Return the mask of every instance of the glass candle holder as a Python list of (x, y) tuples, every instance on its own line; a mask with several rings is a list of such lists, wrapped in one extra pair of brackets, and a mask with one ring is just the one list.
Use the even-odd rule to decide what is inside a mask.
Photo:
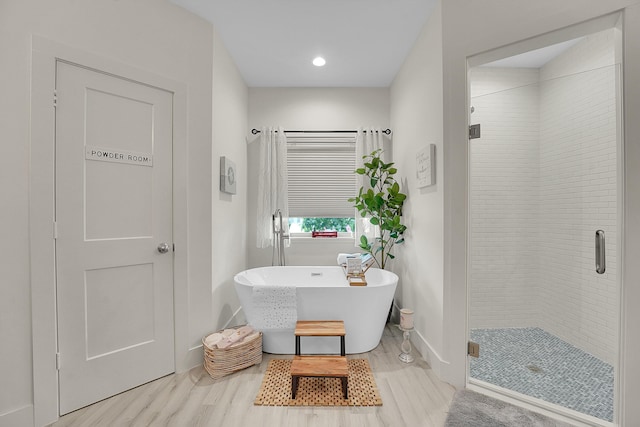
[(413, 318), (413, 314), (414, 314), (413, 310), (406, 308), (404, 308), (400, 310), (400, 327), (403, 329), (411, 329), (414, 327)]

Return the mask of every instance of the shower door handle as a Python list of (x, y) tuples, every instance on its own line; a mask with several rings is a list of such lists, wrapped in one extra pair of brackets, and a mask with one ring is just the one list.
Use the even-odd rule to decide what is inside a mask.
[(597, 230), (595, 233), (595, 257), (596, 271), (598, 274), (602, 274), (605, 272), (606, 268), (605, 240), (605, 232), (602, 230)]

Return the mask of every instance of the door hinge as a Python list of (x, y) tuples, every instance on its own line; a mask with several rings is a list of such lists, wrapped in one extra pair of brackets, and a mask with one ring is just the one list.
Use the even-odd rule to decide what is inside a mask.
[(53, 92), (53, 107), (56, 108), (57, 106), (57, 92), (55, 89)]
[(480, 138), (481, 132), (480, 134), (481, 129), (480, 128), (480, 124), (469, 125), (469, 139), (473, 139)]
[(58, 238), (58, 230), (57, 223), (55, 220), (53, 223), (53, 236), (54, 240)]
[(61, 369), (61, 355), (60, 353), (56, 353), (56, 369), (59, 370)]
[(468, 355), (472, 357), (478, 358), (480, 354), (480, 347), (478, 343), (475, 343), (469, 340), (468, 345)]
[(172, 246), (172, 251), (175, 252), (175, 243), (173, 243)]

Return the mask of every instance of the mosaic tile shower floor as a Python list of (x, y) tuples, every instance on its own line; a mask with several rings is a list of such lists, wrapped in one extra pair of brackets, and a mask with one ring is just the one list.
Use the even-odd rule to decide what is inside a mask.
[(480, 358), (471, 360), (470, 373), (471, 377), (508, 389), (608, 421), (613, 421), (613, 367), (591, 355), (538, 328), (508, 328), (504, 329), (471, 329), (471, 340), (480, 344)]

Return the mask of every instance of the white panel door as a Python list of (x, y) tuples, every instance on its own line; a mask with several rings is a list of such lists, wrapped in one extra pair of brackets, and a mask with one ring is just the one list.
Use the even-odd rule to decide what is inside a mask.
[[(58, 61), (56, 81), (56, 232), (58, 335), (60, 359), (59, 373), (60, 415), (165, 375), (174, 372), (172, 209), (172, 93), (115, 76)], [(168, 251), (158, 249), (163, 243), (167, 244)]]

